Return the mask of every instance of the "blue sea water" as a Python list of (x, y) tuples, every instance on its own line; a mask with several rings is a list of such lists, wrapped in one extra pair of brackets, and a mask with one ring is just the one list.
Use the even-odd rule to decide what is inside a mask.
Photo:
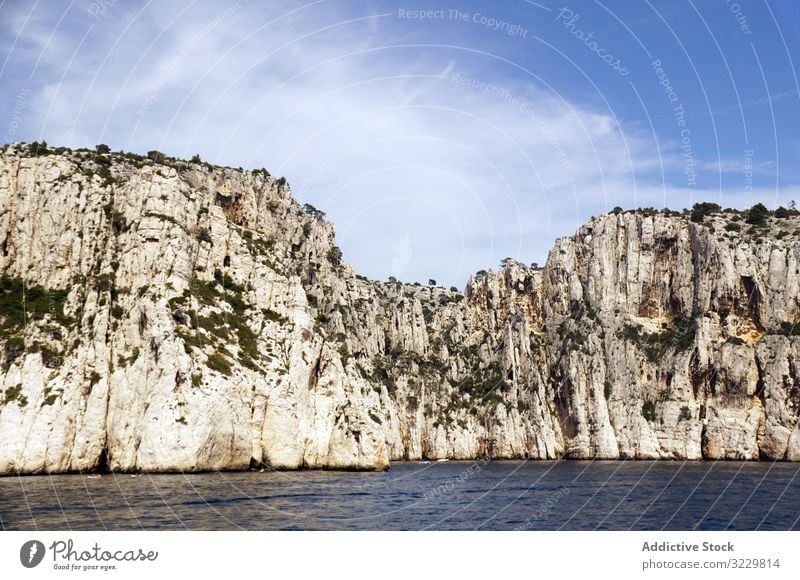
[(800, 464), (752, 462), (550, 461), (447, 462), (395, 463), (389, 471), (381, 473), (321, 471), (277, 472), (223, 472), (199, 474), (107, 475), (95, 480), (85, 475), (13, 476), (0, 478), (0, 523), (4, 529), (49, 530), (183, 530), (663, 530), (788, 530), (800, 528)]

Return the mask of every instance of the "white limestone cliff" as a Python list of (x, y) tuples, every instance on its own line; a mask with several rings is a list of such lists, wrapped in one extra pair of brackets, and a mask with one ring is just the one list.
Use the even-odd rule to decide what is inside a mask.
[(386, 469), (392, 460), (428, 458), (529, 458), (800, 459), (797, 320), (800, 289), (799, 217), (769, 218), (768, 228), (748, 230), (738, 213), (715, 213), (700, 224), (676, 213), (630, 212), (597, 216), (570, 237), (557, 240), (543, 269), (529, 269), (509, 259), (498, 272), (478, 273), (462, 292), (408, 284), (370, 281), (355, 275), (336, 249), (333, 228), (316, 209), (295, 203), (286, 184), (263, 170), (252, 172), (173, 160), (62, 150), (34, 157), (19, 143), (0, 152), (0, 440), (0, 473), (64, 472), (96, 469), (164, 471), (243, 469), (260, 464), (275, 468)]

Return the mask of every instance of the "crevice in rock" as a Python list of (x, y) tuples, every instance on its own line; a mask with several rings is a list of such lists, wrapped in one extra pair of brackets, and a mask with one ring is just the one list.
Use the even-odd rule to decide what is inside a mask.
[(762, 299), (761, 293), (752, 276), (741, 276), (740, 281), (747, 297), (747, 314), (756, 327), (758, 331), (763, 332), (764, 330), (760, 316), (760, 307)]
[[(788, 357), (788, 375), (784, 377), (783, 385), (785, 391), (784, 406), (791, 418), (786, 427), (793, 431), (797, 426), (800, 415), (800, 381), (798, 378), (798, 371), (796, 362), (790, 354)], [(787, 454), (789, 450), (787, 446)]]
[[(716, 369), (712, 369), (709, 375), (708, 379), (709, 391), (712, 396), (715, 396), (717, 393), (717, 382), (719, 377), (718, 373)], [(728, 392), (727, 385), (726, 387), (726, 395)]]
[(320, 353), (316, 360), (314, 365), (309, 375), (308, 388), (309, 391), (315, 391), (317, 387), (321, 364), (322, 354), (321, 350)]
[(701, 389), (704, 385), (704, 373), (699, 368), (699, 362), (697, 350), (695, 349), (692, 353), (689, 363), (689, 376), (692, 387), (693, 396), (696, 401), (701, 395), (705, 396), (705, 389)]
[(252, 470), (269, 469), (268, 465), (262, 461), (258, 461), (252, 456), (249, 461), (249, 470), (254, 471)]
[(756, 386), (754, 394), (758, 397), (761, 403), (762, 407), (765, 405), (765, 393), (764, 370), (762, 362), (756, 351), (754, 357), (757, 373), (757, 379)]
[(139, 319), (138, 326), (140, 337), (143, 338), (146, 329), (148, 324), (148, 319), (147, 312), (143, 306), (140, 310), (140, 314)]
[(109, 464), (109, 452), (107, 447), (103, 447), (100, 453), (95, 467), (93, 472), (100, 473), (110, 473)]

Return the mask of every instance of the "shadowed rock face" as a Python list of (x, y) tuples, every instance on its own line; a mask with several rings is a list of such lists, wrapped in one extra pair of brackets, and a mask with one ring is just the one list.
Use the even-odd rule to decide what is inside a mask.
[(139, 157), (81, 151), (30, 157), (27, 146), (11, 145), (0, 156), (0, 441), (0, 473), (58, 472), (97, 469), (158, 471), (240, 469), (262, 464), (276, 468), (385, 469), (391, 460), (425, 458), (649, 458), (800, 459), (798, 345), (792, 325), (798, 321), (800, 218), (770, 219), (767, 228), (750, 232), (737, 213), (714, 214), (698, 225), (682, 215), (631, 213), (595, 217), (571, 237), (557, 240), (542, 271), (508, 260), (499, 271), (473, 276), (463, 293), (414, 285), (370, 281), (355, 275), (336, 247), (333, 229), (314, 208), (297, 205), (284, 182), (263, 171), (251, 172), (169, 160), (160, 165)]

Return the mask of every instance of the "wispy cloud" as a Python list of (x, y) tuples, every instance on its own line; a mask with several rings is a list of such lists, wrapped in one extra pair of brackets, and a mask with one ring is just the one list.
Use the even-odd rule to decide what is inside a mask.
[[(717, 115), (740, 111), (748, 108), (766, 105), (787, 99), (792, 97), (797, 98), (799, 93), (795, 90), (786, 90), (762, 97), (746, 100), (738, 104), (733, 104), (721, 107), (715, 110), (713, 114)], [(700, 114), (711, 115), (707, 112)]]

